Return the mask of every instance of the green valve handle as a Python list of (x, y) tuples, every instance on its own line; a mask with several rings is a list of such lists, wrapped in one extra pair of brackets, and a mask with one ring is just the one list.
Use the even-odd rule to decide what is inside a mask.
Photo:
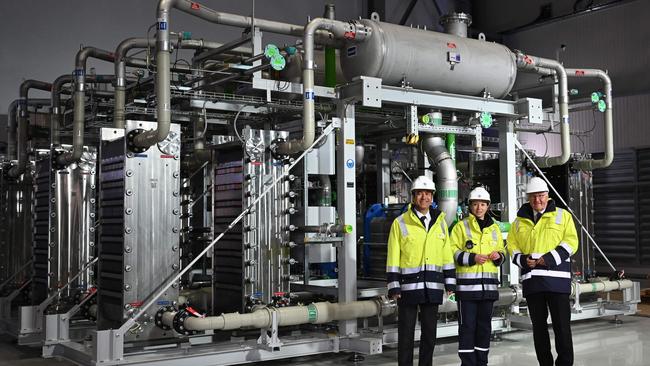
[(491, 127), (493, 123), (493, 119), (491, 114), (487, 112), (482, 112), (480, 116), (480, 121), (481, 125), (483, 128), (487, 128)]
[(592, 92), (591, 95), (591, 99), (592, 103), (598, 103), (601, 99), (603, 95), (601, 92)]
[(600, 112), (605, 112), (607, 108), (607, 105), (605, 101), (603, 100), (599, 100), (597, 104), (597, 107)]
[(190, 40), (192, 37), (192, 32), (188, 31), (183, 31), (182, 34), (182, 40)]
[(421, 116), (421, 122), (424, 124), (430, 124), (431, 122), (430, 116), (427, 114)]
[(353, 226), (348, 224), (349, 225), (345, 225), (343, 229), (344, 233), (349, 234), (351, 234), (353, 231)]
[(272, 44), (268, 44), (265, 48), (264, 53), (265, 57), (269, 59), (271, 59), (275, 56), (280, 54), (279, 48), (276, 45)]
[(284, 57), (280, 54), (278, 54), (271, 57), (270, 62), (271, 66), (274, 70), (279, 71), (283, 70), (286, 66), (286, 61)]

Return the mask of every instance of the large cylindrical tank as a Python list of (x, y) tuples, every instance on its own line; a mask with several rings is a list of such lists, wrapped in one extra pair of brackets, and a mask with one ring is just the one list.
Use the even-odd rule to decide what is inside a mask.
[(482, 95), (485, 89), (492, 97), (501, 98), (508, 94), (515, 81), (517, 70), (514, 54), (506, 47), (500, 44), (441, 33), (364, 19), (359, 21), (372, 29), (372, 36), (359, 43), (349, 42), (341, 53), (341, 65), (347, 81), (360, 75), (381, 78), (384, 85), (401, 85), (404, 78), (412, 88), (468, 95)]

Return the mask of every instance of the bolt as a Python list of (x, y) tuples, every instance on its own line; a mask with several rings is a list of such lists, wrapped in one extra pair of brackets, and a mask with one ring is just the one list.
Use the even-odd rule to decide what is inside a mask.
[(171, 266), (173, 270), (177, 270), (179, 269), (179, 265), (175, 263), (173, 264), (171, 265), (173, 266)]
[(94, 227), (90, 227), (89, 230), (89, 232), (93, 233), (94, 231), (95, 233), (95, 228)]
[(131, 289), (131, 285), (127, 284), (126, 285), (125, 283), (124, 288), (126, 291), (130, 291)]
[(126, 265), (125, 268), (125, 272), (130, 272), (132, 270), (132, 266), (130, 265)]
[(55, 242), (50, 242), (49, 245), (51, 247), (55, 247), (56, 243), (55, 245)]
[(178, 210), (180, 209), (173, 209), (173, 211), (172, 211), (174, 215), (178, 215), (180, 211)]
[(130, 246), (126, 246), (125, 248), (125, 252), (127, 253), (131, 253), (132, 252), (132, 248)]
[(177, 191), (173, 191), (173, 193), (172, 193), (174, 197), (178, 197), (179, 196), (179, 192)]
[(127, 215), (131, 215), (133, 211), (131, 208), (127, 208), (125, 211), (125, 212)]
[(49, 200), (53, 203), (54, 203), (56, 202), (56, 198), (51, 198), (51, 200)]
[(95, 213), (91, 213), (88, 215), (92, 218), (95, 218)]
[(92, 241), (90, 241), (89, 244), (90, 247), (94, 247), (95, 243)]
[(176, 227), (173, 227), (172, 230), (173, 233), (178, 233), (179, 231), (180, 230)]
[(53, 218), (56, 217), (56, 213), (54, 212), (53, 212), (49, 215)]
[(172, 288), (177, 288), (178, 286), (178, 284), (177, 283), (173, 283), (172, 286)]
[(176, 252), (178, 250), (178, 246), (172, 246), (172, 251)]
[(127, 155), (127, 158), (131, 158), (135, 155), (131, 152), (129, 152), (125, 155)]
[(132, 189), (127, 189), (125, 192), (126, 195), (129, 196), (133, 195), (133, 193)]
[(127, 176), (125, 177), (130, 177), (134, 175), (132, 174), (134, 174), (132, 170), (127, 170), (125, 174)]

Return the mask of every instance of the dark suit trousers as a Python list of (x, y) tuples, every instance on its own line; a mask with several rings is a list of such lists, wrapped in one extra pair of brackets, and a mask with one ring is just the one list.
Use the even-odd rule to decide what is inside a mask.
[(552, 325), (555, 337), (555, 346), (558, 356), (555, 362), (555, 366), (572, 366), (574, 359), (571, 330), (570, 325), (570, 311), (569, 294), (564, 294), (548, 292), (532, 294), (526, 297), (530, 317), (532, 322), (533, 330), (534, 343), (538, 361), (540, 366), (553, 366), (553, 357), (551, 351), (551, 346), (547, 322), (548, 315), (550, 311), (552, 321)]
[(421, 304), (417, 305), (403, 304), (399, 304), (398, 309), (398, 366), (413, 366), (414, 334), (419, 307), (421, 335), (420, 339), (419, 358), (419, 366), (431, 366), (433, 361), (433, 352), (435, 346), (437, 323), (438, 304)]

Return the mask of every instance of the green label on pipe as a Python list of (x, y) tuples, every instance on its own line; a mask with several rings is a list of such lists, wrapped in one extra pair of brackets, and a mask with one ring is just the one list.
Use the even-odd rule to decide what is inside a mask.
[(317, 319), (318, 312), (316, 306), (313, 304), (311, 304), (307, 306), (308, 316), (308, 321), (311, 323), (315, 322)]
[(325, 47), (325, 86), (330, 87), (335, 87), (337, 83), (336, 72), (336, 52), (335, 48), (331, 47)]
[(457, 198), (458, 191), (456, 190), (441, 190), (437, 191), (438, 198)]

